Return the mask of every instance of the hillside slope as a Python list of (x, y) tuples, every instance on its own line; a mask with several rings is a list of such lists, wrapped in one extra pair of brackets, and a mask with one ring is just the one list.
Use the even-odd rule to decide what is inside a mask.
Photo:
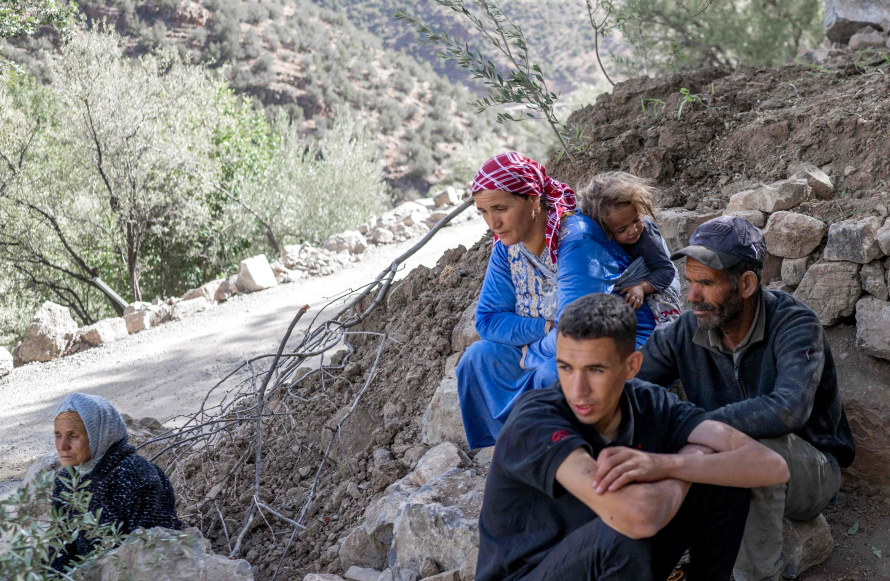
[[(492, 116), (478, 116), (466, 105), (472, 98), (467, 91), (410, 56), (385, 47), (378, 38), (351, 25), (343, 15), (317, 6), (310, 1), (254, 0), (175, 0), (132, 2), (124, 0), (85, 0), (80, 3), (87, 27), (104, 21), (128, 39), (131, 55), (171, 47), (193, 61), (226, 71), (230, 83), (238, 92), (255, 98), (273, 113), (279, 110), (301, 123), (306, 134), (326, 130), (339, 110), (351, 111), (372, 127), (385, 156), (388, 180), (400, 190), (415, 189), (423, 194), (431, 183), (447, 175), (442, 164), (459, 148), (491, 134), (506, 138), (505, 130), (493, 122)], [(27, 38), (7, 53), (14, 59), (40, 73), (42, 52), (54, 49), (50, 37)]]

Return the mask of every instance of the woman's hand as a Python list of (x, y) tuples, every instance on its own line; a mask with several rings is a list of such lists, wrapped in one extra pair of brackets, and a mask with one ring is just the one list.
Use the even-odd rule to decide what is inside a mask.
[(631, 287), (624, 288), (619, 293), (624, 296), (627, 303), (635, 310), (639, 309), (642, 306), (645, 295), (643, 286), (644, 282)]

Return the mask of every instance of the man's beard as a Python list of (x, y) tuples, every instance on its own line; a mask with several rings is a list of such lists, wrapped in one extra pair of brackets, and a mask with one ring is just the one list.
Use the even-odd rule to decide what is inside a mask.
[(715, 330), (732, 321), (738, 317), (743, 310), (744, 304), (744, 300), (741, 296), (734, 294), (729, 295), (724, 303), (717, 305), (701, 302), (691, 302), (690, 306), (693, 310), (700, 311), (706, 311), (707, 313), (703, 315), (696, 314), (700, 329), (707, 330)]

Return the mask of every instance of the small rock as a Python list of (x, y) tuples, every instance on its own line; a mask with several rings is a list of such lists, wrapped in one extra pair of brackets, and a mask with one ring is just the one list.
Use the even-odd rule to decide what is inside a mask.
[(264, 290), (275, 286), (278, 284), (270, 265), (265, 255), (261, 254), (241, 261), (235, 285), (241, 290), (248, 292), (254, 292)]
[(767, 218), (765, 213), (758, 210), (740, 210), (732, 212), (725, 211), (723, 215), (733, 215), (742, 218), (758, 228), (763, 228), (766, 224)]
[(346, 250), (351, 254), (356, 255), (367, 251), (368, 243), (365, 237), (359, 231), (346, 231), (341, 233), (333, 235), (324, 243), (322, 247), (333, 252), (339, 252)]
[(386, 228), (377, 228), (371, 233), (370, 241), (376, 244), (387, 244), (391, 243), (396, 239), (392, 231)]
[(338, 575), (330, 574), (311, 573), (306, 575), (303, 579), (303, 581), (344, 581), (344, 579)]
[(13, 358), (10, 352), (4, 347), (0, 346), (0, 377), (7, 375), (13, 370)]
[(786, 567), (784, 575), (796, 578), (806, 570), (827, 560), (833, 551), (834, 543), (829, 526), (824, 516), (820, 514), (817, 518), (806, 521), (795, 521), (783, 517), (783, 556)]
[(80, 339), (92, 347), (95, 347), (120, 340), (128, 336), (128, 328), (127, 324), (123, 318), (112, 318), (105, 319), (80, 330)]
[(876, 260), (863, 265), (860, 271), (860, 277), (862, 289), (879, 299), (884, 301), (888, 301), (888, 289), (886, 281), (886, 274), (884, 268), (879, 260)]
[(460, 196), (457, 191), (453, 186), (447, 186), (444, 190), (433, 197), (436, 209), (446, 206), (456, 205), (460, 203)]
[(856, 304), (862, 293), (858, 275), (860, 265), (852, 262), (818, 262), (809, 268), (797, 289), (793, 294), (798, 299), (807, 304), (814, 312), (823, 326), (827, 327), (835, 324), (842, 318), (853, 314)]
[(415, 570), (410, 568), (404, 567), (397, 567), (392, 570), (392, 577), (393, 581), (419, 581), (420, 577), (419, 573)]
[(219, 302), (224, 302), (234, 294), (233, 284), (228, 280), (224, 280), (220, 285), (214, 295), (214, 301)]
[(394, 457), (391, 451), (385, 448), (378, 448), (373, 451), (373, 462), (375, 467), (380, 467), (394, 460)]
[(481, 448), (476, 454), (473, 459), (474, 463), (479, 466), (487, 469), (490, 465), (492, 460), (494, 450), (494, 446), (488, 446), (490, 447)]
[(377, 581), (393, 581), (393, 571), (388, 568), (382, 572), (381, 573), (378, 578)]
[(853, 51), (857, 51), (869, 48), (883, 48), (888, 40), (879, 32), (875, 31), (868, 33), (858, 33), (851, 36), (849, 43), (849, 48)]
[(813, 252), (820, 243), (827, 230), (826, 225), (819, 220), (802, 214), (785, 211), (780, 211), (771, 215), (763, 232), (765, 243), (770, 254), (785, 258), (803, 258)]
[(421, 486), (425, 484), (429, 481), (453, 468), (460, 466), (462, 461), (459, 451), (456, 445), (450, 442), (445, 442), (429, 450), (418, 463), (414, 471), (414, 479), (417, 484)]
[(875, 207), (875, 211), (879, 216), (883, 218), (887, 218), (890, 213), (885, 205), (881, 204), (879, 204)]
[(351, 566), (343, 576), (346, 581), (377, 581), (378, 578), (381, 572), (371, 568), (364, 568), (355, 566)]
[(812, 196), (812, 190), (805, 179), (790, 179), (763, 186), (756, 189), (737, 193), (730, 198), (727, 211), (732, 212), (744, 210), (757, 210), (768, 213), (790, 209)]
[(820, 199), (825, 200), (831, 199), (834, 193), (834, 186), (829, 176), (814, 165), (807, 162), (802, 162), (791, 178), (796, 179), (804, 179), (812, 189), (814, 195)]
[(880, 256), (881, 250), (878, 240), (878, 232), (881, 228), (882, 220), (875, 215), (861, 220), (848, 220), (832, 224), (828, 230), (828, 236), (823, 258), (827, 260), (834, 260), (856, 262), (860, 264), (868, 263)]
[(846, 166), (843, 171), (844, 176), (847, 177), (857, 172), (857, 168), (854, 166)]
[(856, 346), (866, 354), (885, 359), (890, 359), (890, 302), (879, 300), (871, 296), (867, 296), (856, 303)]
[(810, 256), (800, 258), (786, 258), (782, 261), (781, 274), (782, 282), (786, 285), (794, 287), (798, 286), (804, 277), (807, 270), (813, 262)]
[(470, 551), (461, 563), (459, 571), (461, 581), (474, 581), (475, 579), (479, 553), (478, 547)]
[(286, 268), (280, 260), (276, 260), (270, 263), (270, 267), (278, 284), (290, 284), (304, 277), (304, 272), (299, 270), (293, 270)]
[(459, 569), (455, 569), (448, 571), (430, 576), (424, 578), (423, 581), (461, 581), (459, 571)]
[(438, 565), (435, 560), (429, 557), (423, 558), (423, 560), (418, 571), (422, 579), (427, 579), (425, 578), (431, 577), (440, 573), (440, 569)]

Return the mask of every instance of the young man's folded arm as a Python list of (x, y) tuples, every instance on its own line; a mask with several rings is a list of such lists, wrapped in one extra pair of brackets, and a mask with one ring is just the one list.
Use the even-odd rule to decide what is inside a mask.
[(667, 472), (672, 477), (691, 482), (746, 488), (754, 488), (786, 483), (790, 479), (790, 474), (785, 460), (778, 454), (743, 433), (728, 425), (712, 420), (707, 420), (698, 425), (691, 433), (688, 439), (689, 444), (695, 444), (705, 446), (715, 450), (715, 454), (676, 455), (670, 458), (673, 462), (673, 467)]
[(600, 517), (603, 522), (618, 532), (635, 539), (651, 537), (669, 523), (681, 506), (690, 485), (675, 479), (666, 479), (656, 482), (636, 484), (624, 488), (616, 492), (597, 494), (592, 485), (593, 477), (597, 466), (596, 462), (584, 448), (577, 448), (562, 463), (556, 473), (556, 480), (568, 492), (583, 502)]
[[(711, 420), (706, 420), (695, 427), (688, 437), (687, 447), (679, 454), (653, 454), (623, 447), (606, 448), (598, 456), (598, 466), (594, 475), (595, 489), (600, 493), (619, 491), (629, 484), (635, 482), (654, 482), (669, 478), (678, 479), (684, 482), (746, 488), (763, 487), (787, 482), (790, 476), (787, 465), (782, 457), (763, 445), (728, 425)], [(715, 453), (692, 453), (695, 447), (701, 447)]]

